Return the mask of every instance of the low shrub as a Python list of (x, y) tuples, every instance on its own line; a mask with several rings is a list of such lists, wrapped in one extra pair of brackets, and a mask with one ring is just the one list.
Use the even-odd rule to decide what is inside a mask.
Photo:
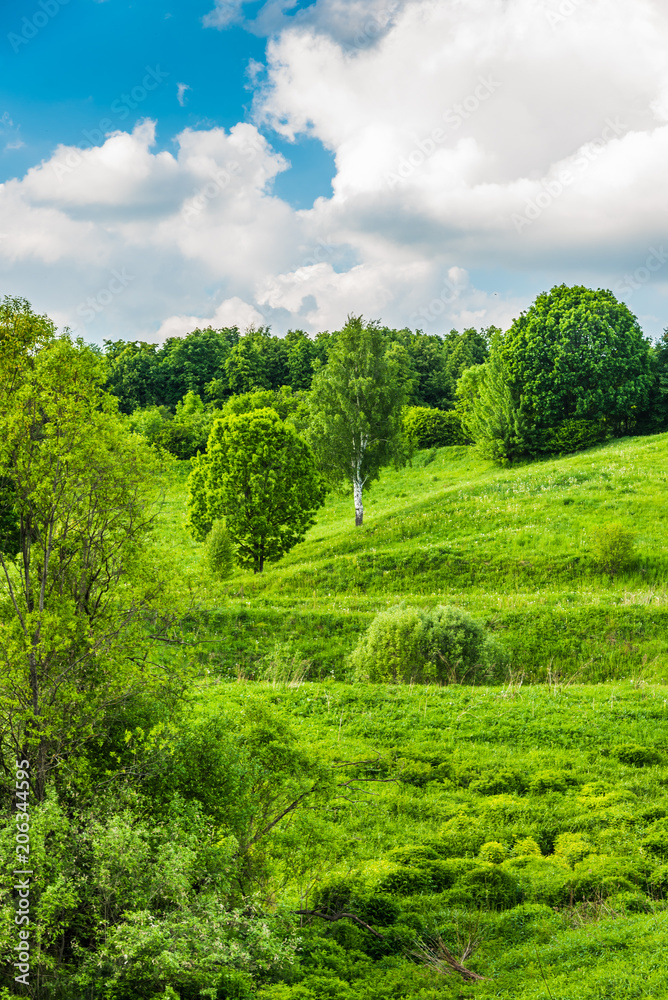
[(495, 841), (491, 841), (486, 843), (480, 848), (479, 855), (480, 860), (487, 863), (498, 864), (502, 863), (507, 858), (507, 849), (500, 843)]
[(596, 564), (603, 571), (613, 576), (627, 568), (633, 561), (635, 533), (626, 528), (622, 522), (616, 521), (603, 523), (591, 531), (590, 540), (591, 550)]
[(611, 749), (611, 754), (622, 763), (631, 766), (639, 767), (652, 766), (660, 763), (662, 758), (660, 752), (654, 748), (645, 746), (638, 744), (625, 744), (616, 746)]
[(231, 573), (234, 567), (235, 549), (224, 520), (215, 520), (206, 542), (206, 558), (208, 566), (213, 576), (220, 580), (227, 578)]
[(408, 407), (404, 410), (403, 423), (405, 432), (415, 447), (420, 449), (468, 444), (470, 440), (463, 429), (459, 415), (454, 411), (445, 411), (423, 407)]
[(488, 635), (484, 626), (463, 610), (448, 606), (438, 606), (429, 612), (416, 608), (400, 605), (378, 613), (351, 655), (350, 662), (357, 680), (376, 682), (459, 683), (466, 681), (475, 683), (491, 679), (503, 657), (501, 649)]
[(467, 904), (471, 902), (475, 905), (484, 906), (488, 909), (507, 909), (522, 902), (522, 892), (519, 880), (514, 872), (499, 865), (481, 863), (468, 871), (459, 879), (450, 894), (451, 901)]
[(549, 451), (556, 454), (568, 454), (592, 447), (603, 439), (606, 434), (605, 426), (601, 421), (573, 418), (569, 418), (550, 431), (547, 436), (546, 444)]

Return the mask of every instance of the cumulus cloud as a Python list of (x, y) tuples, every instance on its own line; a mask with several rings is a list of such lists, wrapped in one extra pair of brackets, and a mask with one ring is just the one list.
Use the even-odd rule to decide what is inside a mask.
[[(311, 331), (340, 326), (350, 312), (436, 332), (467, 324), (504, 326), (542, 289), (562, 280), (612, 287), (657, 330), (668, 291), (668, 256), (661, 243), (668, 226), (668, 12), (659, 0), (568, 0), (470, 0), (465, 4), (427, 0), (321, 0), (298, 12), (285, 0), (266, 3), (248, 26), (257, 33), (273, 26), (264, 75), (254, 63), (249, 78), (256, 88), (253, 125), (183, 131), (171, 151), (155, 151), (153, 122), (142, 122), (132, 133), (114, 132), (100, 146), (84, 151), (60, 145), (49, 159), (0, 188), (4, 238), (0, 243), (0, 265), (13, 288), (95, 335), (166, 337), (194, 325), (271, 322), (279, 332), (296, 325)], [(290, 167), (261, 133), (271, 128), (291, 142), (305, 135), (318, 139), (336, 157), (333, 195), (297, 211), (273, 193), (274, 178)], [(218, 29), (244, 19), (245, 3), (219, 1), (204, 22)]]

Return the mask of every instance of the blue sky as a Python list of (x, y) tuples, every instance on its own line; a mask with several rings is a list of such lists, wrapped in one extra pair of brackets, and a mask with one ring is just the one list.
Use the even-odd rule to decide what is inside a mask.
[(668, 321), (668, 173), (668, 12), (658, 0), (522, 0), (313, 0), (219, 0), (127, 3), (120, 0), (8, 0), (0, 10), (0, 291), (25, 296), (60, 323), (99, 343), (104, 337), (158, 340), (204, 325), (267, 323), (278, 333), (297, 326), (311, 333), (340, 326), (350, 312), (436, 333), (466, 326), (507, 325), (540, 291), (562, 282), (610, 288), (637, 314), (647, 334), (658, 337)]
[[(217, 126), (229, 129), (235, 123), (249, 119), (253, 95), (248, 65), (263, 62), (266, 39), (241, 26), (230, 26), (225, 32), (203, 27), (202, 21), (212, 4), (174, 0), (168, 3), (71, 0), (63, 7), (55, 0), (45, 0), (46, 12), (35, 2), (10, 2), (0, 10), (0, 38), (5, 39), (0, 108), (15, 124), (14, 141), (20, 148), (5, 147), (0, 159), (0, 181), (19, 176), (35, 163), (47, 158), (58, 143), (85, 147), (105, 140), (99, 124), (111, 121), (111, 128), (132, 129), (138, 120), (149, 116), (158, 122), (156, 148), (171, 149), (174, 136), (184, 129)], [(307, 139), (292, 145), (274, 136), (275, 146), (289, 156), (293, 169), (279, 176), (275, 190), (297, 208), (310, 207), (316, 196), (331, 194), (332, 157), (319, 142)], [(32, 22), (36, 13), (49, 20), (39, 31)], [(142, 85), (149, 69), (156, 74), (148, 83), (155, 88), (147, 92)], [(262, 4), (246, 4), (249, 16)], [(309, 4), (296, 4), (288, 17)]]

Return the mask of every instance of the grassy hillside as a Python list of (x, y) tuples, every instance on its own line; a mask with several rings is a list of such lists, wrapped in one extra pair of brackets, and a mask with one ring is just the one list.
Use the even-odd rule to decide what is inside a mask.
[[(300, 963), (285, 983), (263, 989), (259, 995), (268, 1000), (343, 998), (350, 1000), (433, 1000), (442, 997), (590, 1000), (668, 996), (668, 971), (663, 954), (668, 943), (665, 897), (668, 892), (668, 713), (664, 689), (626, 684), (487, 688), (422, 688), (306, 683), (299, 686), (211, 682), (202, 689), (200, 713), (207, 717), (223, 712), (233, 724), (250, 704), (260, 702), (287, 718), (302, 747), (334, 767), (338, 780), (348, 783), (296, 814), (277, 831), (271, 845), (271, 890), (280, 906), (360, 913), (383, 939), (345, 919), (332, 925), (318, 919), (304, 922)], [(466, 966), (485, 978), (475, 984), (425, 969), (414, 954), (417, 942), (437, 942), (439, 937), (457, 957), (471, 944)]]
[[(402, 601), (426, 607), (439, 603), (457, 604), (485, 620), (510, 653), (510, 674), (532, 681), (563, 674), (587, 681), (640, 676), (656, 679), (668, 678), (668, 553), (665, 542), (668, 435), (619, 440), (577, 455), (505, 469), (478, 458), (471, 448), (453, 447), (417, 453), (410, 468), (386, 471), (366, 496), (365, 526), (355, 530), (351, 497), (331, 496), (304, 542), (260, 576), (238, 572), (222, 584), (209, 578), (200, 546), (190, 540), (183, 526), (188, 463), (179, 463), (166, 479), (166, 501), (156, 541), (170, 550), (176, 587), (208, 610), (211, 638), (206, 655), (210, 669), (228, 676), (256, 676), (264, 671), (346, 679), (345, 657), (376, 611)], [(619, 520), (636, 533), (635, 563), (613, 578), (598, 569), (591, 555), (591, 534), (596, 525)]]

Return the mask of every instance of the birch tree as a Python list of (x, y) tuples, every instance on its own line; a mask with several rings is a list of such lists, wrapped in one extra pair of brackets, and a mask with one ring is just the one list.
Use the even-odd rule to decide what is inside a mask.
[(401, 413), (410, 389), (409, 368), (404, 348), (397, 344), (389, 346), (377, 322), (363, 323), (362, 318), (351, 316), (330, 349), (327, 364), (317, 371), (312, 385), (311, 402), (312, 417), (311, 439), (324, 470), (332, 481), (352, 484), (356, 527), (363, 524), (363, 491), (379, 476), (381, 468), (389, 463), (402, 464), (406, 458)]

